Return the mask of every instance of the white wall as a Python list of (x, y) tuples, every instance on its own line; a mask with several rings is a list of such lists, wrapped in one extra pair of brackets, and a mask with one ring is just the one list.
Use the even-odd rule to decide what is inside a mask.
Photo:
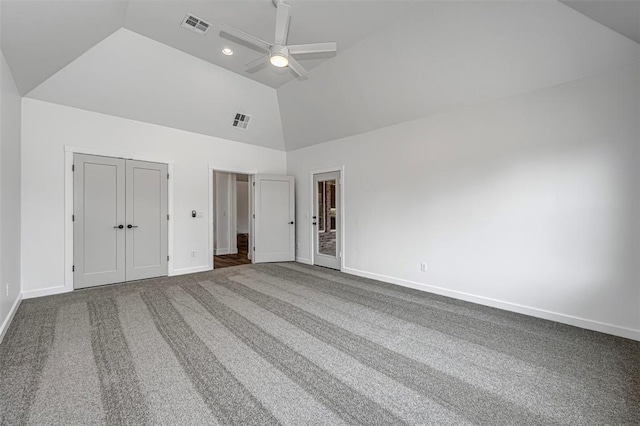
[(236, 185), (237, 203), (237, 233), (249, 233), (249, 195), (248, 182), (238, 181)]
[[(276, 91), (272, 88), (133, 32), (122, 28), (96, 45), (27, 94), (31, 98), (116, 116), (256, 145), (284, 150), (284, 144)], [(237, 112), (251, 115), (250, 126), (245, 130), (232, 127), (233, 120)]]
[[(207, 212), (210, 204), (209, 165), (222, 170), (245, 169), (281, 174), (285, 172), (285, 153), (280, 151), (101, 114), (35, 100), (24, 97), (22, 107), (22, 287), (26, 297), (40, 294), (39, 290), (51, 289), (59, 291), (64, 283), (64, 237), (65, 227), (64, 206), (64, 145), (100, 150), (117, 155), (125, 155), (130, 158), (153, 159), (172, 162), (174, 166), (173, 175), (175, 213), (173, 218), (174, 238), (173, 266), (178, 274), (207, 268), (209, 263), (209, 222)], [(202, 218), (191, 218), (191, 210), (205, 212)], [(194, 249), (197, 256), (190, 257)]]
[[(2, 51), (0, 51), (0, 340), (6, 330), (9, 318), (17, 304), (20, 296), (20, 226), (21, 222), (20, 189), (20, 175), (21, 99)], [(7, 284), (10, 288), (7, 294)]]
[(220, 255), (233, 254), (237, 253), (236, 227), (235, 190), (236, 179), (234, 173), (220, 172), (214, 172), (215, 220), (215, 226), (214, 233), (215, 245), (214, 247), (216, 255)]
[[(324, 167), (345, 165), (345, 271), (372, 277), (625, 336), (640, 339), (640, 108), (640, 68), (637, 64), (596, 76), (474, 107), (425, 118), (287, 153), (288, 172), (296, 177), (298, 258), (310, 258), (310, 220), (304, 217), (310, 210), (309, 171)], [(428, 263), (428, 273), (420, 272), (420, 263)]]

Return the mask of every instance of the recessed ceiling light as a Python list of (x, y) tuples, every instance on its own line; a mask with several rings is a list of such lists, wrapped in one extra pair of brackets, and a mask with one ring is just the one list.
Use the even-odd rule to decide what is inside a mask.
[(229, 48), (223, 48), (222, 51), (223, 54), (229, 56), (233, 55), (233, 50), (232, 50)]

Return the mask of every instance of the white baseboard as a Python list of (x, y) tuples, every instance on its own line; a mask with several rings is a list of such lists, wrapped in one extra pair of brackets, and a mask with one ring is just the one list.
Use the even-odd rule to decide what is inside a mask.
[[(64, 286), (58, 286), (56, 287), (52, 287), (41, 289), (26, 291), (22, 292), (22, 299), (29, 299), (71, 292), (74, 290), (70, 289)], [(208, 265), (201, 266), (189, 268), (175, 269), (167, 276), (175, 276), (193, 273), (208, 271), (213, 269)]]
[(7, 316), (0, 327), (0, 343), (1, 343), (10, 325), (21, 302), (22, 298), (22, 294), (18, 294), (18, 295)]
[(310, 265), (312, 265), (311, 260), (306, 258), (296, 257), (295, 260), (296, 262), (305, 264)]
[(175, 276), (189, 274), (193, 273), (204, 272), (212, 270), (212, 268), (208, 265), (203, 265), (205, 266), (192, 267), (190, 268), (174, 269), (171, 275), (171, 276)]
[(636, 330), (601, 322), (586, 319), (518, 304), (485, 297), (416, 282), (350, 268), (344, 267), (342, 272), (366, 278), (372, 279), (449, 297), (531, 316), (558, 322), (582, 328), (640, 341), (640, 330)]
[(64, 286), (58, 286), (56, 287), (51, 287), (42, 289), (26, 291), (22, 291), (22, 299), (29, 299), (33, 298), (54, 295), (73, 291)]
[(218, 256), (220, 255), (224, 255), (233, 254), (230, 248), (219, 248), (214, 250), (214, 255)]

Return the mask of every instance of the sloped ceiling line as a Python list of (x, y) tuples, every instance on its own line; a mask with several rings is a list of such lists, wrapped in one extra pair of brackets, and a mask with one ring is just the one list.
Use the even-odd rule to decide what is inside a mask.
[[(294, 8), (291, 34), (297, 44), (331, 38), (339, 42), (339, 55), (303, 65), (311, 71), (309, 80), (302, 82), (286, 70), (264, 69), (250, 76), (241, 67), (256, 55), (234, 45), (235, 55), (226, 58), (219, 50), (226, 41), (218, 36), (215, 28), (204, 38), (178, 27), (185, 13), (192, 13), (217, 25), (223, 21), (266, 38), (272, 37), (274, 20), (264, 18), (275, 13), (271, 0), (204, 2), (200, 1), (92, 0), (27, 1), (3, 0), (2, 7), (2, 48), (22, 94), (61, 104), (272, 148), (291, 150), (376, 129), (458, 107), (540, 89), (639, 60), (639, 45), (572, 10), (574, 1), (458, 2), (393, 1), (372, 3), (363, 8), (362, 2), (287, 0)], [(253, 114), (251, 128), (244, 132), (231, 127), (229, 120), (237, 110)], [(19, 25), (28, 18), (40, 30), (26, 33)]]

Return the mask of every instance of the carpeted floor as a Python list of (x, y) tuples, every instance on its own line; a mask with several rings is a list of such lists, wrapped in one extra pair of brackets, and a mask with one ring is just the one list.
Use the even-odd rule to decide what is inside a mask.
[(182, 277), (155, 279), (23, 301), (0, 349), (0, 424), (58, 424), (62, 425), (123, 424), (211, 425), (328, 424), (485, 424), (489, 425), (560, 424), (640, 424), (640, 343), (520, 315), (299, 264), (268, 264), (242, 266)]

